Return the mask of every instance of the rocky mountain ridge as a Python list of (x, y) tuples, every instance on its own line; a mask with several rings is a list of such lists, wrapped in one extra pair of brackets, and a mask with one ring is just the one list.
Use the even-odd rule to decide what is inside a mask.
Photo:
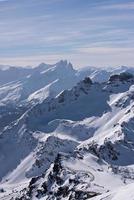
[[(98, 200), (104, 199), (109, 200), (118, 200), (122, 192), (124, 193), (124, 198), (133, 194), (132, 190), (134, 178), (134, 135), (134, 78), (133, 74), (127, 71), (111, 75), (107, 81), (99, 82), (95, 82), (88, 76), (81, 79), (77, 72), (73, 69), (71, 64), (63, 61), (56, 65), (49, 66), (43, 64), (39, 66), (40, 72), (36, 72), (34, 76), (39, 75), (40, 87), (42, 87), (42, 83), (50, 81), (54, 84), (55, 78), (59, 77), (60, 82), (63, 77), (64, 73), (68, 71), (65, 81), (72, 80), (62, 91), (61, 89), (55, 91), (55, 95), (44, 97), (40, 100), (29, 104), (25, 101), (23, 105), (16, 107), (17, 111), (12, 110), (11, 117), (8, 108), (9, 104), (6, 102), (1, 113), (1, 122), (6, 120), (2, 116), (9, 117), (6, 122), (1, 124), (0, 141), (0, 189), (0, 199), (11, 200), (39, 199), (46, 200), (72, 200), (70, 199), (87, 200), (89, 199)], [(38, 92), (39, 98), (43, 92), (47, 93), (43, 86)], [(36, 82), (34, 88), (37, 88), (38, 82)], [(41, 79), (42, 73), (45, 80)], [(7, 84), (10, 90), (11, 84)], [(78, 80), (73, 78), (79, 76)], [(27, 85), (31, 82), (28, 80)], [(16, 95), (16, 90), (13, 90)]]

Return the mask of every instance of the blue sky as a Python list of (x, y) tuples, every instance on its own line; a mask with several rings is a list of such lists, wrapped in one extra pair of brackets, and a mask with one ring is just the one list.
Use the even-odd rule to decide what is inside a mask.
[(0, 0), (0, 64), (25, 65), (36, 65), (41, 62), (53, 63), (61, 59), (68, 59), (77, 67), (88, 65), (100, 66), (110, 66), (125, 65), (134, 66), (134, 0)]

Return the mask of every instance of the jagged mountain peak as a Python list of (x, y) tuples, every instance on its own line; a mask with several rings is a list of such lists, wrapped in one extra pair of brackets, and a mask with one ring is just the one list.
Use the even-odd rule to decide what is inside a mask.
[(62, 60), (60, 61), (59, 62), (55, 64), (55, 68), (58, 70), (59, 69), (60, 70), (64, 70), (62, 71), (66, 70), (64, 71), (70, 73), (70, 72), (74, 73), (75, 71), (72, 64), (66, 60)]
[(33, 68), (40, 71), (43, 70), (45, 70), (53, 68), (60, 68), (61, 70), (65, 68), (72, 69), (73, 71), (73, 65), (71, 64), (72, 63), (66, 60), (60, 60), (60, 61), (54, 64), (51, 64), (41, 63), (37, 66), (35, 67), (37, 68)]
[[(128, 71), (121, 71), (125, 68), (115, 70), (111, 69), (107, 70), (94, 68), (86, 70), (77, 70), (73, 69), (72, 64), (66, 61), (61, 61), (55, 64), (49, 65), (42, 63), (21, 79), (0, 86), (0, 102), (5, 105), (0, 104), (0, 176), (1, 180), (0, 193), (0, 199), (12, 200), (23, 199), (35, 200), (40, 199), (68, 200), (72, 199), (85, 200), (91, 199), (95, 200), (99, 200), (104, 198), (109, 200), (121, 194), (122, 188), (126, 190), (126, 185), (129, 187), (128, 183), (133, 183), (134, 177), (134, 134), (134, 83), (133, 74)], [(116, 196), (116, 190), (120, 191)], [(10, 99), (14, 100), (8, 103)]]

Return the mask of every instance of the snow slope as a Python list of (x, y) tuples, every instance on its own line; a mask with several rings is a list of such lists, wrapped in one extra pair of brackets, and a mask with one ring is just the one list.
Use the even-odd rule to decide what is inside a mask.
[(75, 74), (75, 70), (73, 68), (71, 64), (66, 61), (61, 61), (54, 65), (48, 66), (44, 65), (40, 65), (36, 68), (32, 69), (30, 74), (20, 78), (18, 76), (18, 80), (14, 79), (14, 81), (13, 82), (9, 82), (0, 86), (0, 103), (3, 104), (13, 104), (19, 103), (20, 105), (22, 101), (37, 101), (37, 100), (41, 101), (45, 99), (50, 96), (54, 96), (58, 94), (60, 92), (65, 89), (68, 89), (75, 85), (78, 80)]
[(22, 104), (31, 102), (34, 103), (41, 102), (45, 99), (49, 97), (54, 97), (62, 91), (66, 89), (70, 89), (75, 85), (81, 80), (88, 76), (90, 77), (93, 82), (101, 82), (108, 81), (109, 77), (114, 74), (118, 74), (122, 72), (130, 72), (134, 74), (133, 68), (127, 67), (122, 66), (117, 68), (100, 68), (90, 67), (83, 68), (78, 70), (73, 68), (72, 64), (66, 61), (61, 60), (57, 63), (52, 65), (47, 65), (49, 64), (42, 63), (38, 66), (34, 68), (24, 67), (0, 66), (0, 105), (15, 104)]
[[(98, 200), (106, 199), (107, 200), (125, 200), (123, 199), (133, 200), (134, 168), (134, 84), (134, 77), (127, 72), (119, 74), (120, 71), (129, 70), (124, 67), (116, 69), (117, 74), (116, 76), (111, 68), (106, 74), (101, 70), (91, 68), (92, 74), (91, 79), (87, 76), (85, 79), (86, 71), (80, 72), (73, 69), (71, 64), (65, 61), (61, 61), (55, 65), (50, 65), (42, 64), (33, 70), (35, 72), (19, 80), (1, 85), (1, 120), (9, 117), (8, 113), (11, 108), (11, 119), (15, 112), (17, 112), (13, 119), (2, 123), (0, 135), (0, 199), (11, 200), (23, 199), (62, 200), (68, 200), (72, 199), (83, 200), (89, 199)], [(102, 78), (101, 73), (105, 76), (102, 82), (99, 78)], [(98, 77), (98, 82), (92, 82)], [(8, 102), (10, 98), (12, 101)]]

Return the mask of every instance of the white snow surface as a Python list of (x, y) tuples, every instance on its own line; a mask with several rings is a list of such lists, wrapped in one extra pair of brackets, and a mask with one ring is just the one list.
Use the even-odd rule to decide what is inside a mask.
[[(68, 199), (119, 200), (134, 200), (134, 102), (134, 78), (128, 79), (121, 81), (119, 80), (109, 81), (110, 75), (119, 74), (122, 72), (133, 74), (134, 70), (128, 67), (108, 68), (99, 69), (92, 67), (79, 70), (74, 70), (71, 63), (65, 61), (61, 61), (53, 65), (48, 65), (43, 63), (36, 67), (31, 69), (27, 68), (19, 69), (20, 76), (18, 77), (12, 73), (12, 77), (8, 78), (6, 74), (13, 70), (15, 74), (18, 73), (18, 68), (8, 66), (0, 70), (0, 76), (4, 73), (6, 78), (0, 81), (0, 125), (2, 128), (0, 130), (0, 199), (9, 200), (15, 200), (21, 198), (34, 200), (39, 199), (70, 200)], [(35, 176), (34, 188), (30, 185)], [(7, 117), (6, 126), (2, 125)], [(12, 119), (13, 115), (17, 116)], [(7, 118), (11, 115), (10, 119)]]

